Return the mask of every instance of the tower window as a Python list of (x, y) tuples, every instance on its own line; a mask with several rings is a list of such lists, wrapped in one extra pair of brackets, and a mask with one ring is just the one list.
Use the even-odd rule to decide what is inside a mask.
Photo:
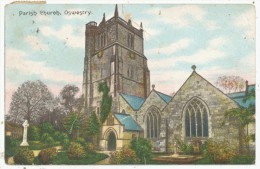
[(199, 99), (195, 98), (187, 105), (187, 107), (184, 113), (185, 113), (185, 117), (184, 115), (185, 121), (185, 133), (186, 137), (208, 137), (208, 114), (207, 110), (205, 106)]
[(98, 38), (99, 43), (98, 41), (98, 43), (100, 47), (102, 47), (106, 45), (106, 35), (107, 34), (103, 33), (99, 36), (101, 38)]
[(128, 35), (128, 45), (130, 48), (134, 48), (134, 35), (130, 33)]

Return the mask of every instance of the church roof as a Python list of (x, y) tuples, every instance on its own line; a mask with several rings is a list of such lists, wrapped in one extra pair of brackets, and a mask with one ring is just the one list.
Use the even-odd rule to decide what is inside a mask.
[(158, 91), (155, 92), (167, 103), (169, 103), (172, 98), (171, 96), (165, 94)]
[[(245, 101), (244, 100), (246, 96), (246, 91), (241, 91), (243, 92), (238, 92), (227, 94), (227, 96), (234, 100), (236, 102), (242, 107), (244, 108), (248, 108), (251, 105), (255, 105), (255, 99), (252, 98)], [(251, 90), (255, 91), (255, 85), (249, 85), (248, 87), (248, 91), (252, 91)]]
[(121, 114), (115, 113), (114, 115), (118, 120), (119, 122), (125, 126), (125, 130), (134, 131), (142, 131), (142, 129), (130, 115), (126, 114)]
[(143, 103), (144, 103), (145, 99), (137, 96), (125, 94), (122, 93), (120, 94), (133, 109), (133, 110), (137, 111), (135, 110), (139, 110)]

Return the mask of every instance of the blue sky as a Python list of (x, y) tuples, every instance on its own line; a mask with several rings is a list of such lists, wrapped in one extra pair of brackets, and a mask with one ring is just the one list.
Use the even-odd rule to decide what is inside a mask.
[[(255, 8), (251, 5), (155, 5), (122, 5), (118, 5), (119, 11), (119, 16), (126, 20), (131, 18), (134, 26), (139, 28), (140, 22), (143, 22), (145, 55), (148, 59), (148, 64), (151, 76), (151, 83), (156, 85), (155, 89), (168, 94), (175, 93), (192, 72), (191, 67), (194, 63), (197, 67), (196, 71), (212, 83), (214, 84), (218, 76), (226, 75), (239, 75), (251, 84), (255, 84)], [(93, 20), (100, 24), (104, 12), (107, 20), (113, 16), (115, 5), (98, 5), (8, 5), (5, 10), (5, 69), (6, 107), (10, 106), (9, 105), (12, 93), (16, 90), (19, 85), (28, 80), (35, 80), (39, 79), (43, 81), (56, 96), (65, 84), (75, 84), (81, 88), (84, 56), (84, 32), (85, 24)], [(65, 10), (75, 11), (73, 10), (91, 11), (91, 15), (72, 16), (64, 15)], [(39, 14), (40, 10), (51, 11), (60, 11), (61, 16), (45, 16)], [(37, 16), (19, 15), (19, 11), (27, 12), (32, 11), (38, 12)]]

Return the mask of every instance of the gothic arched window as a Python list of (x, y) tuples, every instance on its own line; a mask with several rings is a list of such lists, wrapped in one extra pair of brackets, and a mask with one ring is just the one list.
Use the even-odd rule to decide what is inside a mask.
[(195, 98), (189, 102), (185, 110), (184, 120), (185, 124), (185, 136), (188, 137), (208, 137), (208, 113), (206, 108), (204, 104), (199, 99)]
[(159, 138), (160, 134), (160, 129), (161, 121), (160, 123), (161, 117), (159, 111), (154, 107), (150, 107), (148, 110), (148, 112), (146, 116), (146, 137), (149, 138)]

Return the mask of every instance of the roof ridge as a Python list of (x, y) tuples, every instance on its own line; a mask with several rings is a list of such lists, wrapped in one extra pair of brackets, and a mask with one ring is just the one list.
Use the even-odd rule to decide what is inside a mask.
[(169, 95), (156, 90), (155, 91), (157, 92), (167, 96), (171, 97), (173, 97)]

